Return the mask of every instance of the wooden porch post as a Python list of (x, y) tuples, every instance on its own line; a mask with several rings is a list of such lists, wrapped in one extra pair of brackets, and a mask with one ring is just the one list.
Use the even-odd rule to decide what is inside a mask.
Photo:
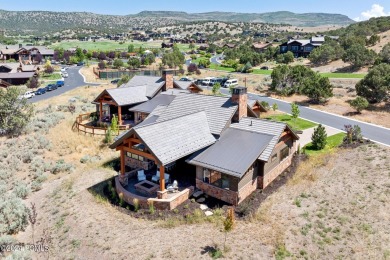
[(102, 102), (100, 99), (99, 103), (100, 101), (99, 106), (99, 121), (102, 121), (103, 114), (103, 110), (102, 112), (103, 108)]
[(164, 172), (165, 174), (164, 170), (165, 170), (163, 165), (161, 165), (160, 168), (160, 191), (165, 191), (165, 176)]
[(122, 177), (125, 173), (125, 152), (122, 148), (120, 151), (121, 170), (120, 170), (121, 172)]
[(118, 119), (119, 125), (122, 125), (122, 115), (121, 106), (118, 106)]

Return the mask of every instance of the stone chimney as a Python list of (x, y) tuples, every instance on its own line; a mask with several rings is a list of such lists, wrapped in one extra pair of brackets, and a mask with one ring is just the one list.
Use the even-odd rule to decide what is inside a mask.
[(239, 86), (232, 88), (232, 95), (231, 100), (233, 104), (237, 104), (238, 105), (238, 109), (233, 117), (233, 122), (239, 122), (239, 120), (243, 117), (247, 117), (247, 98), (248, 100), (247, 93), (247, 88), (245, 87)]
[(166, 90), (172, 89), (174, 88), (173, 79), (173, 70), (169, 69), (164, 69), (162, 72), (162, 77), (165, 82), (165, 87), (164, 85), (163, 91), (168, 91)]

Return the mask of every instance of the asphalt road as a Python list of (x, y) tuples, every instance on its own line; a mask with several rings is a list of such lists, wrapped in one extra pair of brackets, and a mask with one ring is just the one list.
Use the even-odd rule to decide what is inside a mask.
[[(68, 74), (68, 78), (64, 78), (65, 84), (64, 86), (52, 91), (46, 93), (42, 95), (37, 95), (30, 99), (28, 101), (32, 103), (48, 99), (59, 95), (76, 88), (87, 84), (84, 82), (84, 78), (79, 74), (79, 70), (82, 68), (78, 66), (73, 66), (75, 67), (69, 67), (67, 70)], [(96, 86), (100, 84), (98, 84), (89, 84), (87, 85)], [(40, 87), (44, 87), (46, 86), (42, 86)]]
[[(354, 120), (343, 116), (336, 115), (313, 109), (303, 106), (299, 106), (300, 112), (300, 117), (311, 121), (325, 125), (330, 126), (337, 129), (344, 130), (344, 125), (359, 125), (362, 131), (363, 136), (368, 139), (390, 146), (390, 129), (375, 125), (359, 121)], [(248, 99), (255, 99), (268, 102), (272, 106), (275, 102), (278, 106), (278, 109), (283, 112), (287, 113), (291, 113), (291, 104), (287, 102), (275, 99), (269, 97), (252, 94), (248, 93)], [(221, 92), (224, 94), (229, 95), (229, 90), (221, 87)]]
[(210, 62), (213, 64), (221, 64), (220, 59), (219, 60), (220, 56), (223, 60), (223, 54), (219, 54), (219, 55), (214, 56), (210, 58)]

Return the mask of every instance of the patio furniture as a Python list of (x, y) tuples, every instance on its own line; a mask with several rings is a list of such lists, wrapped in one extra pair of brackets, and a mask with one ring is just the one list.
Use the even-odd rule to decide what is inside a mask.
[(156, 174), (152, 176), (152, 180), (151, 178), (152, 181), (157, 183), (160, 179), (160, 172), (161, 171), (157, 170)]
[(146, 180), (146, 176), (144, 172), (144, 170), (139, 170), (138, 172), (137, 170), (137, 175), (138, 181), (142, 181)]
[(169, 193), (170, 192), (178, 192), (178, 184), (177, 180), (175, 180), (172, 185), (168, 185), (167, 189)]

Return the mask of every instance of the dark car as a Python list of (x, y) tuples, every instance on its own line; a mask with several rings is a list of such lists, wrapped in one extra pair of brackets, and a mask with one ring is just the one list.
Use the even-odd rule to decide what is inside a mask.
[(77, 66), (82, 66), (86, 64), (83, 62), (79, 62), (78, 61)]
[(46, 86), (46, 90), (49, 91), (56, 90), (57, 88), (58, 87), (54, 84), (50, 84)]
[(115, 79), (110, 82), (113, 84), (117, 84), (118, 83), (120, 79)]
[(64, 81), (61, 80), (56, 82), (57, 87), (61, 87), (64, 86)]
[(259, 69), (263, 70), (269, 70), (269, 67), (268, 66), (264, 66)]
[(199, 79), (195, 80), (194, 84), (195, 82), (195, 84), (200, 86), (201, 85), (202, 85), (203, 80), (202, 79)]
[(46, 93), (46, 88), (40, 88), (36, 91), (35, 92), (36, 95), (41, 95)]

